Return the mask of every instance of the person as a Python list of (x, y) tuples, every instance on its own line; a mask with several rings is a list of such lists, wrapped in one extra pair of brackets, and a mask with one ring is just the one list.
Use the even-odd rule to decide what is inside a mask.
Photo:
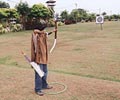
[(48, 69), (47, 68), (48, 57), (47, 42), (47, 36), (56, 31), (58, 30), (53, 30), (53, 32), (48, 32), (50, 33), (45, 32), (45, 27), (46, 29), (47, 25), (45, 21), (43, 21), (37, 24), (36, 25), (34, 28), (32, 35), (31, 42), (31, 61), (33, 61), (37, 63), (42, 71), (44, 72), (44, 76), (41, 78), (35, 70), (35, 93), (41, 96), (45, 95), (44, 94), (42, 91), (42, 89), (51, 89), (52, 87), (48, 85), (47, 80)]

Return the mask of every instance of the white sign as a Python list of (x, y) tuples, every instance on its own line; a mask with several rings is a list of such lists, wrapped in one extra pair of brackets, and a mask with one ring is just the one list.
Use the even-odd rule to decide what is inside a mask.
[(104, 22), (104, 16), (100, 15), (102, 16), (96, 16), (96, 23), (99, 24), (103, 24)]

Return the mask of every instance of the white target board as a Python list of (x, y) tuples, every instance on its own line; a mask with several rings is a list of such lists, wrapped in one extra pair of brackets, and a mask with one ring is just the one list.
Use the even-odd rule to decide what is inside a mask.
[(104, 22), (104, 17), (102, 16), (96, 16), (96, 24), (103, 24)]

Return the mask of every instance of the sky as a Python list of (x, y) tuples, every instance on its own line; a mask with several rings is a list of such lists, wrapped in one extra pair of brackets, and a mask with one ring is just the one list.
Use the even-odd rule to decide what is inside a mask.
[[(90, 13), (102, 14), (100, 13), (105, 12), (109, 15), (116, 14), (120, 14), (120, 0), (56, 0), (56, 6), (54, 7), (56, 12), (59, 13), (63, 12), (62, 11), (66, 10), (70, 13), (72, 10), (73, 9), (77, 8), (81, 8), (86, 10)], [(47, 6), (45, 2), (48, 0), (22, 0), (23, 2), (26, 1), (27, 1), (27, 3), (29, 4), (30, 8), (33, 4), (42, 3)], [(0, 1), (4, 1), (10, 4), (11, 8), (14, 8), (15, 5), (21, 1), (19, 0), (0, 0)]]

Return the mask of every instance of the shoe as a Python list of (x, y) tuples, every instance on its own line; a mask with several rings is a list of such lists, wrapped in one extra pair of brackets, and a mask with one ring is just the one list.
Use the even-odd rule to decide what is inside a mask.
[(45, 95), (44, 94), (44, 93), (40, 91), (39, 91), (35, 93), (38, 95), (41, 96)]
[(43, 88), (44, 89), (52, 89), (53, 87), (48, 85), (47, 87)]

